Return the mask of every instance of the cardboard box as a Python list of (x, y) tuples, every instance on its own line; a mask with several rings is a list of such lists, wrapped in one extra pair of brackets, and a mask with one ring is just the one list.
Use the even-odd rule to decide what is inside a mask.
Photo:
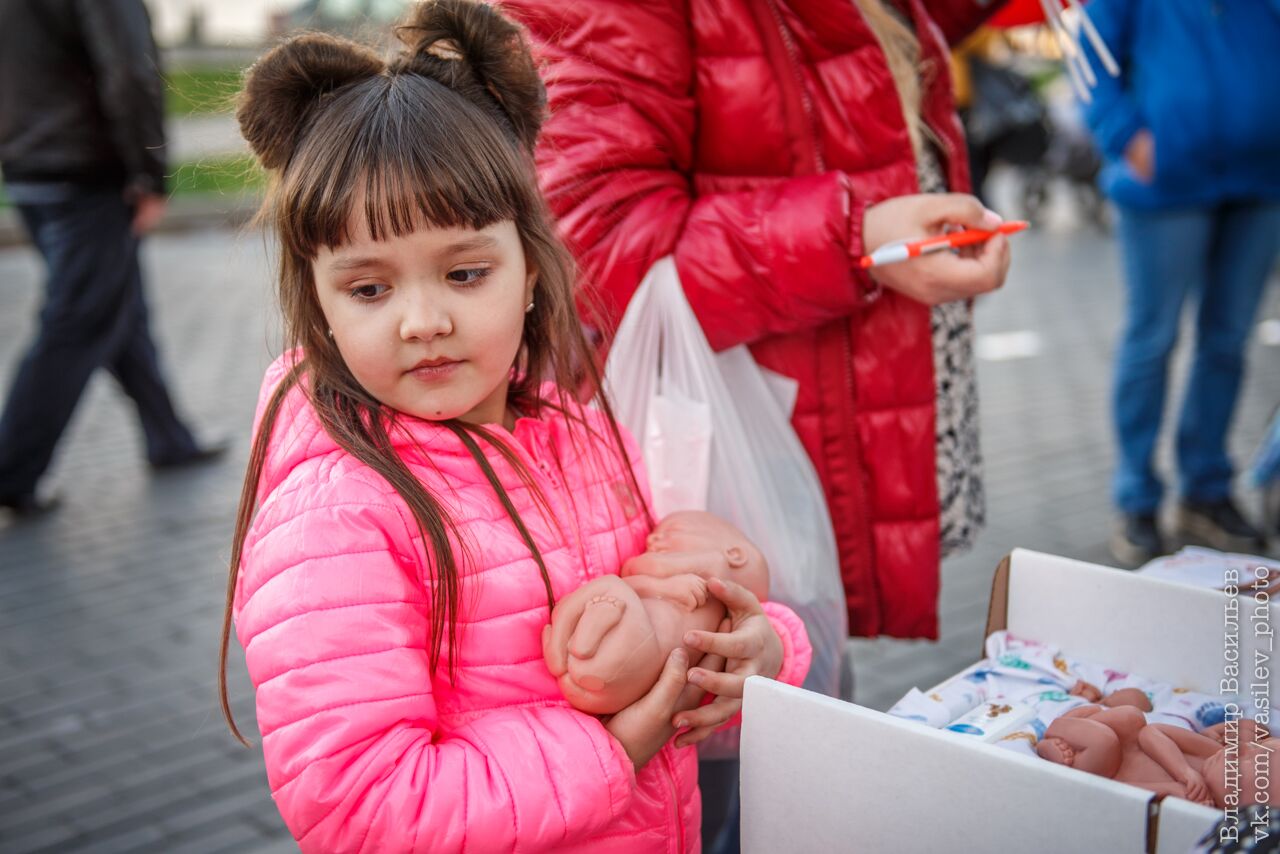
[[(1185, 853), (1222, 817), (1219, 811), (1057, 765), (765, 679), (753, 678), (747, 682), (742, 740), (742, 840), (746, 854), (810, 851), (991, 852), (1003, 851)], [(1270, 637), (1254, 632), (1280, 626), (1280, 606), (1239, 597), (1235, 611), (1224, 593), (1145, 578), (1105, 567), (1019, 549), (1002, 562), (995, 575), (986, 633), (1002, 629), (1061, 648), (1066, 655), (1214, 695), (1238, 654), (1240, 691), (1249, 695), (1257, 649), (1270, 650)], [(1268, 703), (1280, 694), (1280, 674), (1266, 681)]]

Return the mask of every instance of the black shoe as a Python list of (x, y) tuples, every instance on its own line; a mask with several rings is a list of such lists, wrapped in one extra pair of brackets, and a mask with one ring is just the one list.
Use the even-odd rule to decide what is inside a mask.
[(1175, 531), (1178, 537), (1188, 544), (1207, 546), (1224, 552), (1259, 553), (1266, 548), (1265, 540), (1259, 530), (1246, 520), (1229, 497), (1216, 502), (1197, 502), (1185, 500), (1178, 505), (1175, 514)]
[(0, 497), (0, 508), (8, 510), (14, 518), (31, 519), (47, 514), (57, 509), (60, 505), (60, 500), (56, 496), (46, 499), (39, 499), (34, 492), (22, 495), (10, 497)]
[(165, 471), (197, 466), (214, 462), (224, 456), (229, 448), (229, 442), (219, 442), (212, 445), (198, 448), (191, 452), (182, 456), (161, 458), (150, 461), (151, 469), (158, 471)]
[(1116, 529), (1109, 543), (1111, 554), (1123, 567), (1135, 568), (1165, 553), (1166, 549), (1162, 540), (1154, 513), (1121, 513), (1117, 520)]

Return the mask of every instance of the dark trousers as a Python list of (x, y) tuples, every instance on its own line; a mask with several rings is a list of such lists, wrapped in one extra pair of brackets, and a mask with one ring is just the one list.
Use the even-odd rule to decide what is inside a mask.
[(131, 232), (132, 209), (115, 189), (81, 190), (63, 202), (17, 205), (28, 231), (47, 265), (48, 279), (36, 337), (18, 367), (0, 422), (0, 497), (15, 497), (33, 493), (92, 373), (100, 367), (108, 369), (136, 404), (143, 429), (148, 460), (158, 462), (180, 458), (195, 451), (195, 440), (175, 412), (160, 371), (156, 350), (149, 332), (138, 254), (138, 240)]

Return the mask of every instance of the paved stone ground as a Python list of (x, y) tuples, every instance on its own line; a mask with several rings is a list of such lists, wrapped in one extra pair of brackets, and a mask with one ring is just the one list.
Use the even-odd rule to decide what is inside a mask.
[[(260, 235), (209, 231), (157, 237), (147, 249), (156, 331), (181, 405), (206, 437), (235, 439), (229, 460), (203, 470), (153, 477), (146, 471), (130, 406), (105, 375), (94, 380), (65, 439), (47, 486), (66, 500), (61, 512), (40, 522), (0, 528), (0, 851), (274, 852), (294, 849), (268, 794), (259, 754), (238, 746), (224, 729), (215, 701), (216, 641), (221, 615), (228, 544), (258, 380), (278, 340), (269, 294), (270, 271)], [(1109, 519), (1105, 484), (1111, 458), (1106, 417), (1107, 377), (1119, 310), (1115, 247), (1109, 239), (1087, 232), (1050, 231), (1017, 237), (1015, 265), (1006, 290), (982, 301), (978, 320), (985, 347), (1038, 344), (1038, 356), (980, 363), (991, 522), (975, 551), (945, 566), (940, 643), (861, 641), (854, 644), (858, 701), (883, 709), (912, 685), (929, 686), (973, 660), (978, 653), (991, 571), (1011, 547), (1027, 546), (1102, 562)], [(0, 365), (12, 366), (28, 334), (38, 299), (39, 268), (33, 252), (0, 250)], [(1233, 444), (1241, 455), (1251, 451), (1280, 395), (1280, 352), (1255, 343)], [(232, 655), (233, 696), (239, 719), (252, 731), (252, 698), (236, 649)], [(1280, 289), (1270, 289), (1264, 317), (1280, 318)]]

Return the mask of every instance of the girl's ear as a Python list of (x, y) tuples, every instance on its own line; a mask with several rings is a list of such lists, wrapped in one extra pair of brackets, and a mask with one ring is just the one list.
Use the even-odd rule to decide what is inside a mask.
[(538, 271), (535, 269), (529, 272), (526, 277), (525, 302), (527, 304), (533, 300), (538, 276)]
[(301, 35), (285, 41), (268, 52), (247, 71), (236, 113), (242, 134), (266, 169), (280, 169), (287, 164), (298, 144), (310, 113), (325, 97), (345, 85), (381, 74), (386, 66), (373, 51), (347, 40), (319, 33)]

